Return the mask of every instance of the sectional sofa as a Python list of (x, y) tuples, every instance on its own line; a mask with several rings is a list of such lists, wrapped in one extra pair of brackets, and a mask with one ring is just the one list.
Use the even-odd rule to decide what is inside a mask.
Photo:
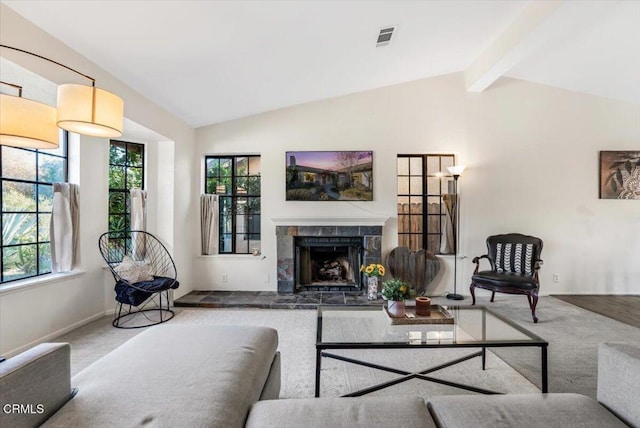
[(42, 344), (0, 364), (0, 427), (93, 427), (138, 426), (161, 427), (296, 427), (544, 427), (554, 426), (609, 427), (640, 427), (640, 347), (626, 344), (602, 344), (599, 350), (598, 401), (578, 394), (538, 394), (494, 396), (468, 395), (433, 397), (426, 403), (418, 397), (381, 397), (278, 399), (280, 384), (280, 363), (276, 330), (263, 327), (242, 327), (161, 325), (149, 329), (133, 338), (71, 378), (70, 373), (70, 349), (68, 344)]

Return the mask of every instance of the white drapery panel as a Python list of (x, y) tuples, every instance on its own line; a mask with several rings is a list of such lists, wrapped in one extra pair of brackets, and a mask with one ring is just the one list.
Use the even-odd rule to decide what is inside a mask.
[(78, 259), (79, 223), (79, 186), (76, 184), (64, 183), (53, 183), (53, 202), (50, 226), (50, 242), (52, 261), (52, 272), (69, 272), (77, 265)]
[(442, 236), (440, 252), (443, 254), (455, 254), (456, 236), (455, 230), (456, 226), (456, 213), (457, 207), (456, 198), (457, 194), (443, 194), (442, 197), (445, 214), (443, 218), (442, 231)]
[(131, 230), (139, 230), (146, 231), (146, 214), (147, 192), (138, 188), (130, 188), (131, 202), (131, 217), (130, 221), (131, 226)]
[(213, 255), (218, 254), (219, 250), (218, 246), (219, 236), (219, 199), (218, 195), (204, 194), (201, 197), (201, 231), (202, 253), (204, 255)]
[[(132, 188), (130, 191), (130, 202), (131, 206), (130, 219), (130, 229), (135, 230), (146, 231), (146, 214), (147, 192), (138, 188)], [(146, 254), (145, 247), (145, 236), (142, 234), (134, 234), (132, 236), (132, 256), (134, 260), (143, 260)]]

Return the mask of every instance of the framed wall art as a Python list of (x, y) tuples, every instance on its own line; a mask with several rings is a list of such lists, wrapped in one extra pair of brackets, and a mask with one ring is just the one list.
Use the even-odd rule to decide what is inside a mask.
[(286, 153), (286, 201), (373, 201), (373, 151), (294, 151)]
[(625, 199), (640, 200), (640, 151), (600, 151), (600, 190), (599, 195), (600, 199)]

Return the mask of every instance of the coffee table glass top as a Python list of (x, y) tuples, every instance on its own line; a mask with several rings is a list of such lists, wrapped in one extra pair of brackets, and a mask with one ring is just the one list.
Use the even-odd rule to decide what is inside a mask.
[(392, 325), (381, 307), (346, 306), (318, 306), (318, 317), (317, 344), (324, 348), (331, 347), (332, 344), (341, 347), (347, 345), (358, 347), (397, 346), (440, 347), (467, 347), (475, 345), (485, 346), (516, 345), (532, 346), (546, 344), (547, 342), (524, 328), (482, 306), (447, 306), (448, 311), (454, 316), (454, 324), (426, 324)]

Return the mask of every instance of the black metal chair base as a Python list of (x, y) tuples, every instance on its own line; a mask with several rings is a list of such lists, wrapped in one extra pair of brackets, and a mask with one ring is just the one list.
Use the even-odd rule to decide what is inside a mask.
[[(166, 322), (172, 319), (176, 315), (171, 309), (161, 308), (156, 308), (137, 310), (130, 310), (123, 314), (121, 314), (122, 304), (119, 304), (118, 316), (112, 322), (113, 327), (124, 329), (132, 329), (148, 327)], [(144, 324), (126, 325), (138, 317), (144, 317), (149, 322)], [(157, 313), (157, 319), (151, 319), (146, 313)]]

